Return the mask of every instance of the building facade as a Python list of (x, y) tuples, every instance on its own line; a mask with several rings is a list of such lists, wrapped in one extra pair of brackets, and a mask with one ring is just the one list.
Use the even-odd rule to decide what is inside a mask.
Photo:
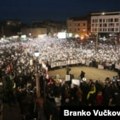
[(68, 33), (72, 33), (73, 35), (77, 35), (81, 38), (83, 38), (87, 37), (89, 32), (88, 27), (88, 21), (87, 17), (81, 17), (79, 18), (69, 18), (67, 21), (67, 31)]
[(3, 36), (8, 36), (17, 35), (18, 31), (19, 33), (22, 25), (22, 22), (20, 20), (16, 20), (12, 19), (14, 20), (10, 19), (12, 20), (4, 20), (0, 22), (0, 34), (1, 38)]
[(26, 27), (28, 28), (23, 28), (21, 29), (21, 33), (27, 35), (27, 36), (31, 35), (33, 37), (37, 37), (42, 34), (47, 34), (47, 29), (45, 28), (37, 28), (39, 27), (34, 28), (30, 27), (31, 28)]
[(120, 32), (120, 11), (116, 12), (103, 12), (95, 13), (91, 13), (91, 33), (93, 34), (97, 34), (101, 35), (103, 34), (109, 36), (114, 36), (112, 35), (117, 36), (118, 36)]
[(47, 35), (55, 36), (53, 35), (61, 31), (66, 30), (66, 27), (65, 22), (58, 21), (46, 20), (44, 21), (33, 21), (32, 24), (33, 27), (43, 27), (47, 29)]

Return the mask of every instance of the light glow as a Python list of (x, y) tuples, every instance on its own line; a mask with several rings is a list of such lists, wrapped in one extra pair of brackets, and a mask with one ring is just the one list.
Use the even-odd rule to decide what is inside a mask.
[(60, 39), (65, 39), (66, 37), (66, 32), (58, 32), (57, 37)]
[(81, 37), (77, 34), (76, 33), (75, 38)]
[(40, 53), (38, 52), (40, 51), (35, 51), (34, 55), (36, 56), (34, 57), (38, 57)]
[(48, 35), (46, 34), (40, 34), (39, 33), (38, 38), (44, 38)]
[(82, 41), (84, 38), (84, 36), (79, 37), (81, 38)]

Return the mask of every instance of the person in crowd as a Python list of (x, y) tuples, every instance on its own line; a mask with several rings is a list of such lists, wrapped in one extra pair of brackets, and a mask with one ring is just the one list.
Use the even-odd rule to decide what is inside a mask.
[(88, 105), (89, 106), (94, 106), (95, 104), (95, 99), (96, 91), (96, 87), (94, 83), (93, 82), (90, 86), (90, 89), (87, 95)]
[(95, 102), (96, 106), (103, 106), (104, 101), (103, 103), (104, 99), (102, 91), (98, 91), (96, 97), (96, 104)]
[[(120, 73), (119, 75), (120, 67), (120, 49), (119, 44), (115, 49), (115, 46), (111, 44), (101, 44), (100, 42), (97, 53), (94, 46), (95, 45), (88, 42), (80, 45), (77, 41), (72, 39), (68, 40), (66, 39), (62, 40), (57, 38), (49, 37), (43, 38), (34, 38), (34, 40), (29, 40), (26, 42), (19, 42), (21, 41), (10, 42), (12, 41), (0, 43), (0, 77), (3, 81), (4, 93), (3, 102), (7, 102), (10, 104), (16, 101), (19, 103), (20, 110), (24, 120), (29, 118), (29, 120), (34, 118), (34, 108), (36, 108), (37, 113), (36, 118), (44, 120), (59, 120), (59, 111), (58, 106), (80, 106), (84, 105), (91, 106), (111, 106), (120, 105)], [(35, 94), (36, 86), (35, 76), (36, 70), (41, 75), (41, 72), (45, 74), (49, 72), (43, 72), (44, 67), (41, 70), (41, 62), (45, 62), (50, 69), (63, 66), (72, 65), (80, 65), (96, 67), (100, 65), (103, 69), (107, 69), (114, 70), (118, 72), (118, 77), (115, 77), (114, 81), (108, 77), (105, 81), (105, 83), (101, 83), (98, 81), (94, 82), (91, 80), (81, 82), (79, 87), (75, 85), (72, 89), (65, 81), (64, 84), (58, 85), (55, 80), (50, 78), (50, 76), (44, 79), (44, 75), (41, 76), (40, 77), (42, 97), (36, 100), (36, 92)], [(71, 75), (72, 80), (74, 77), (74, 75), (69, 73), (71, 69), (68, 67), (66, 71), (66, 75)], [(79, 76), (81, 80), (84, 78), (86, 73), (82, 70)], [(34, 53), (36, 50), (40, 52), (40, 56), (36, 60)], [(31, 83), (30, 87), (26, 86)], [(46, 92), (45, 99), (43, 97)], [(38, 69), (36, 69), (36, 64), (37, 64)], [(38, 60), (37, 62), (34, 61)], [(46, 61), (47, 58), (47, 63)]]
[(83, 71), (81, 71), (80, 76), (80, 80), (82, 80), (85, 76), (85, 72)]

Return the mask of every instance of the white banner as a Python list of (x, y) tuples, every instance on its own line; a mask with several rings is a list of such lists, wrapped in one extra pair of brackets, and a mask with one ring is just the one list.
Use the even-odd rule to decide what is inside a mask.
[(72, 79), (72, 84), (79, 86), (80, 84), (80, 80), (76, 79)]
[(66, 75), (65, 77), (65, 81), (70, 81), (70, 75)]

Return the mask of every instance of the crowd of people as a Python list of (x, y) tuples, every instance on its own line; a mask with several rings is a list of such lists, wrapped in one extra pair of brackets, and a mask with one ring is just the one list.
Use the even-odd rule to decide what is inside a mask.
[[(60, 106), (116, 106), (120, 105), (120, 49), (119, 45), (103, 44), (99, 44), (98, 48), (96, 51), (94, 42), (88, 42), (87, 44), (81, 43), (77, 40), (69, 39), (61, 39), (49, 37), (45, 36), (47, 37), (41, 38), (37, 38), (31, 39), (25, 42), (16, 41), (12, 42), (4, 42), (0, 44), (0, 78), (3, 82), (3, 92), (2, 90), (3, 98), (2, 96), (3, 102), (7, 103), (11, 105), (18, 102), (21, 110), (21, 115), (23, 115), (23, 120), (27, 119), (31, 120), (36, 117), (39, 119), (49, 120), (50, 119), (55, 120), (59, 120), (59, 110)], [(81, 74), (81, 82), (80, 85), (71, 85), (71, 82), (66, 82), (64, 80), (57, 82), (50, 76), (45, 75), (48, 74), (47, 70), (57, 67), (69, 65), (74, 65), (72, 64), (77, 64), (96, 67), (98, 68), (99, 65), (102, 65), (104, 69), (116, 70), (118, 72), (118, 76), (113, 76), (114, 79), (106, 78), (104, 84), (97, 80), (95, 82), (91, 79), (87, 81), (82, 80), (82, 79), (87, 73)], [(40, 85), (41, 97), (36, 99), (36, 91), (35, 93), (36, 88), (35, 81), (36, 66), (37, 64), (37, 69), (40, 75), (39, 79)], [(41, 69), (41, 64), (43, 63), (47, 65), (48, 69)], [(34, 52), (38, 51), (40, 54), (38, 58), (35, 57)], [(70, 81), (74, 78), (70, 75)], [(66, 73), (69, 74), (69, 72)]]
[[(2, 55), (3, 57), (7, 54), (11, 54), (11, 59), (15, 59), (19, 57), (18, 62), (21, 63), (27, 62), (28, 65), (30, 62), (31, 57), (33, 57), (36, 50), (40, 52), (40, 59), (46, 59), (49, 63), (51, 67), (64, 66), (66, 66), (66, 64), (75, 64), (80, 63), (86, 65), (91, 65), (89, 64), (93, 61), (96, 61), (98, 64), (110, 67), (114, 64), (117, 69), (120, 69), (120, 64), (119, 66), (120, 58), (120, 50), (119, 45), (99, 44), (97, 53), (95, 47), (95, 43), (89, 42), (89, 43), (85, 45), (81, 44), (78, 44), (78, 41), (72, 39), (66, 40), (68, 39), (62, 39), (47, 37), (41, 39), (40, 38), (36, 38), (36, 39), (25, 42), (17, 42), (15, 43), (13, 42), (6, 45), (7, 44), (1, 44), (0, 47), (1, 51), (4, 55)], [(6, 54), (5, 54), (2, 52), (6, 52)], [(5, 50), (7, 49), (8, 51)], [(26, 59), (27, 57), (27, 61)], [(11, 53), (12, 51), (12, 54)], [(20, 52), (22, 53), (19, 53)]]

